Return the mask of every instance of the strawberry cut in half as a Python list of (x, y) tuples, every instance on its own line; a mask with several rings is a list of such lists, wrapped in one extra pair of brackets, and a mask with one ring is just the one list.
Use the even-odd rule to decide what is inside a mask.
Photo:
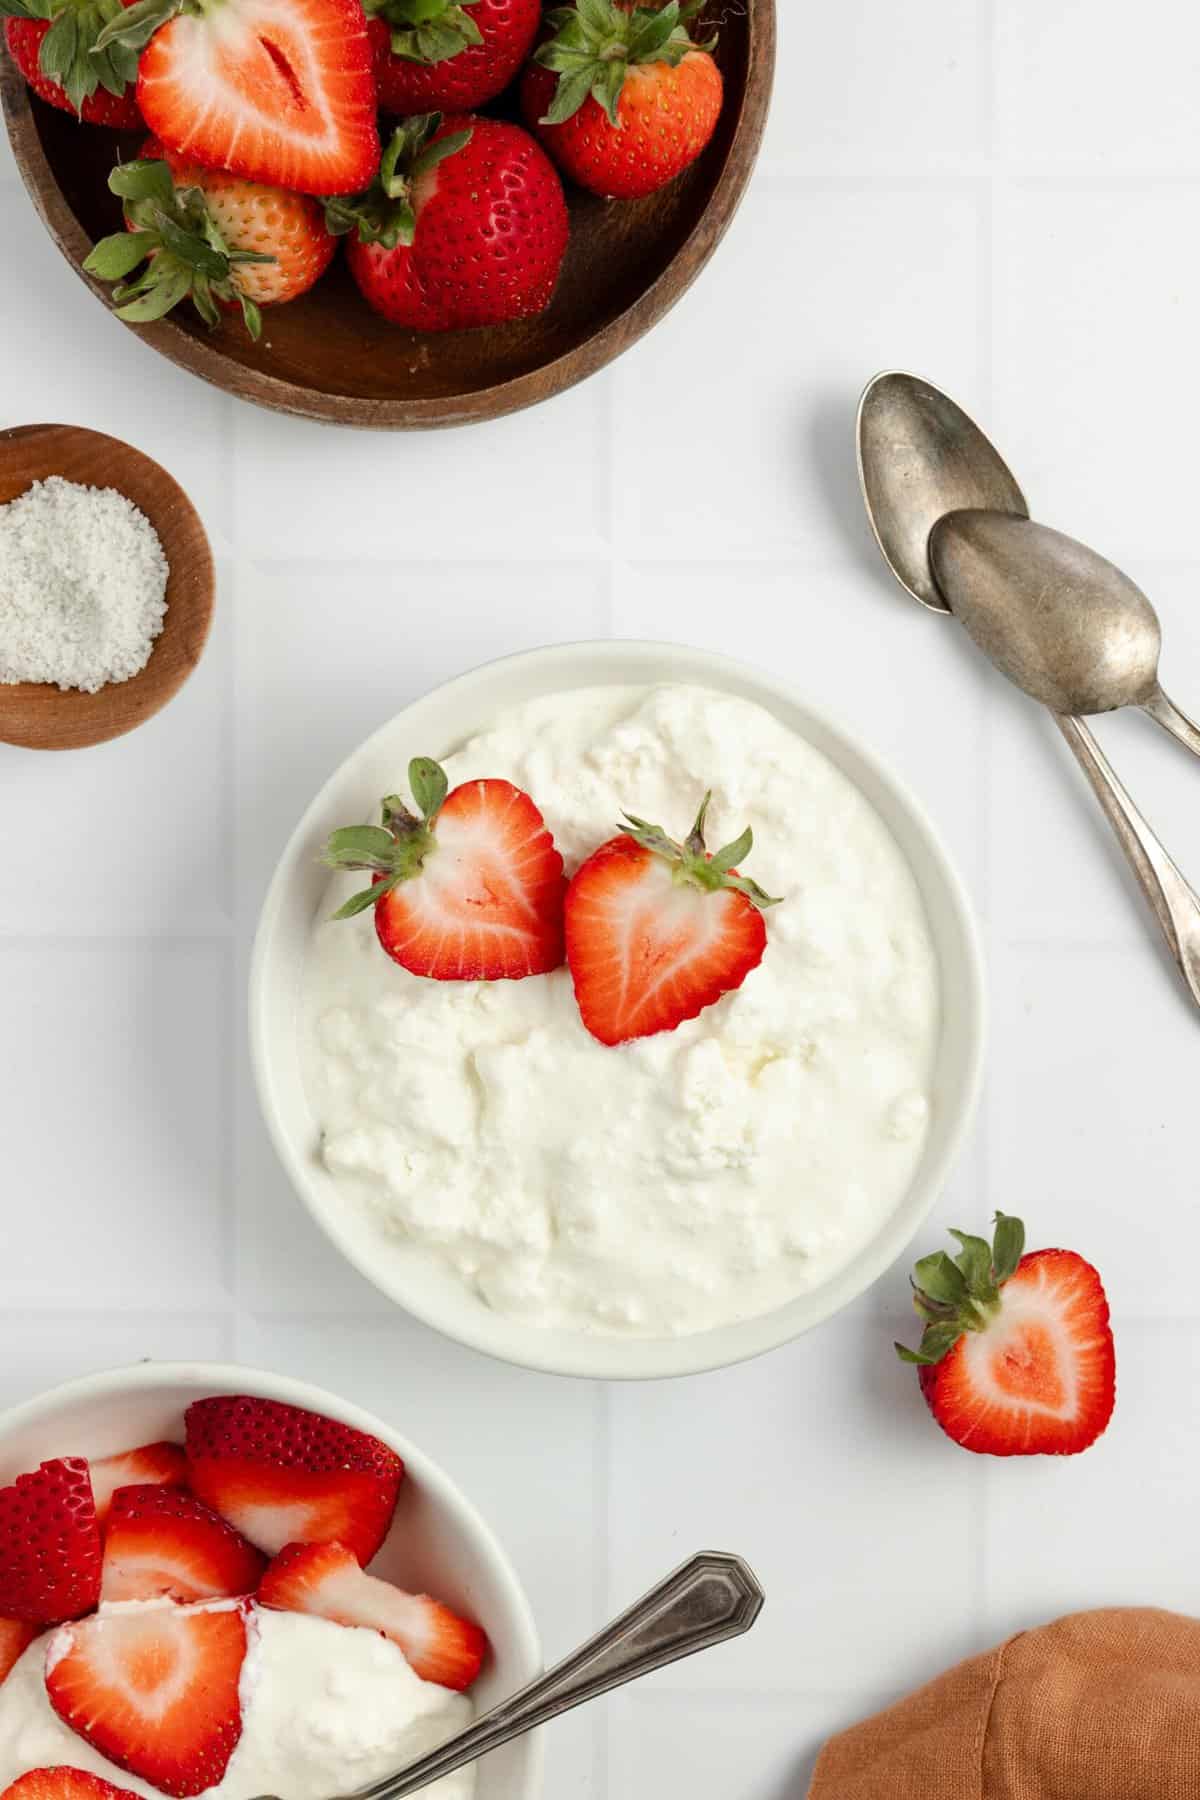
[(100, 1599), (104, 1603), (168, 1597), (181, 1603), (253, 1593), (265, 1565), (264, 1558), (233, 1526), (188, 1492), (160, 1486), (131, 1487), (118, 1490), (113, 1500), (105, 1542)]
[(273, 1556), (288, 1543), (338, 1541), (350, 1547), (363, 1565), (376, 1554), (390, 1526), (404, 1469), (401, 1459), (379, 1440), (315, 1413), (283, 1403), (246, 1396), (221, 1396), (193, 1403), (186, 1415), (189, 1472), (193, 1492), (261, 1549)]
[(329, 838), (323, 860), (329, 868), (372, 872), (375, 883), (344, 904), (334, 916), (347, 919), (373, 906), (378, 939), (389, 956), (412, 974), (444, 981), (520, 979), (550, 971), (563, 963), (563, 907), (566, 888), (562, 859), (533, 799), (507, 781), (490, 779), (467, 782), (449, 792), (446, 774), (436, 762), (418, 757), (409, 766), (409, 784), (420, 815), (416, 816), (397, 795), (382, 801), (382, 825), (340, 829)]
[(56, 1624), (91, 1611), (98, 1602), (101, 1566), (101, 1537), (86, 1460), (79, 1457), (45, 1461), (37, 1471), (21, 1475), (14, 1484), (0, 1491), (0, 1616), (35, 1624)]
[(360, 1627), (378, 1631), (398, 1646), (417, 1675), (423, 1680), (460, 1691), (469, 1687), (479, 1674), (487, 1649), (487, 1638), (480, 1627), (454, 1614), (449, 1608), (426, 1596), (411, 1596), (390, 1583), (364, 1573), (353, 1554), (340, 1544), (287, 1546), (271, 1564), (259, 1588), (258, 1602), (273, 1609), (313, 1614), (347, 1627)]
[(357, 192), (369, 183), (380, 161), (372, 57), (361, 0), (171, 0), (140, 0), (119, 18), (114, 18), (97, 39), (100, 49), (116, 45), (139, 53), (137, 98), (147, 125), (166, 148), (211, 167), (301, 193), (326, 195)]
[(184, 1608), (165, 1601), (158, 1606), (100, 1614), (60, 1628), (47, 1650), (46, 1689), (51, 1704), (61, 1720), (108, 1760), (173, 1797), (195, 1796), (220, 1782), (242, 1733), (239, 1684), (247, 1647), (247, 1631), (242, 1609), (234, 1603)]
[(106, 1523), (114, 1493), (120, 1488), (158, 1486), (182, 1488), (187, 1484), (186, 1458), (182, 1446), (166, 1441), (160, 1441), (89, 1462), (89, 1472), (97, 1517), (102, 1527)]
[(0, 1684), (4, 1681), (31, 1642), (39, 1635), (39, 1626), (14, 1619), (0, 1618)]
[(706, 795), (692, 831), (682, 845), (667, 836), (663, 829), (627, 813), (620, 835), (606, 842), (584, 862), (569, 885), (565, 908), (565, 946), (583, 1024), (597, 1040), (611, 1046), (674, 1029), (740, 986), (762, 959), (767, 942), (763, 910), (779, 903), (735, 868), (753, 846), (751, 830), (714, 855), (707, 854), (703, 836), (712, 793)]
[(921, 1390), (934, 1417), (949, 1437), (969, 1451), (999, 1456), (1076, 1454), (1088, 1448), (1106, 1430), (1115, 1404), (1115, 1356), (1106, 1295), (1097, 1270), (1073, 1251), (1048, 1249), (1025, 1254), (1022, 1221), (998, 1212), (993, 1242), (954, 1231), (961, 1248), (957, 1258), (940, 1251), (917, 1262), (913, 1278), (914, 1306), (925, 1327), (918, 1351), (897, 1344), (900, 1359), (918, 1365)]
[(0, 1800), (137, 1800), (130, 1790), (118, 1787), (99, 1776), (68, 1766), (52, 1766), (28, 1771), (8, 1786), (0, 1795)]

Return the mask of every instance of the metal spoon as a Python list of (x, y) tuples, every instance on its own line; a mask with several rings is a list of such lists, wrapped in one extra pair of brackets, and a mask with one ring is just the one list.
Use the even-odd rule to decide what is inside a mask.
[(398, 1773), (356, 1792), (352, 1800), (400, 1800), (570, 1709), (659, 1668), (749, 1631), (760, 1613), (765, 1595), (745, 1560), (728, 1553), (706, 1552), (693, 1557), (566, 1659), (490, 1711), (458, 1735)]
[[(1058, 649), (1044, 661), (1054, 629), (1038, 616), (1053, 605), (1052, 590), (1071, 561), (1059, 536), (1030, 526), (1021, 509), (1011, 503), (981, 527), (977, 502), (964, 509), (961, 495), (970, 488), (981, 494), (1003, 493), (1013, 479), (993, 447), (963, 411), (928, 384), (902, 374), (887, 374), (870, 383), (859, 410), (859, 462), (867, 511), (886, 560), (905, 588), (920, 600), (922, 588), (934, 591), (1008, 677), (1047, 704), (1086, 775), (1153, 910), (1194, 1001), (1200, 1004), (1200, 901), (1118, 779), (1088, 727), (1057, 704), (1080, 696), (1055, 685)], [(951, 479), (941, 487), (947, 430), (955, 443)], [(1071, 634), (1087, 634), (1079, 601), (1071, 619)], [(1098, 662), (1095, 648), (1077, 659), (1079, 666)], [(1166, 727), (1183, 736), (1173, 719)], [(899, 461), (888, 462), (899, 445)]]

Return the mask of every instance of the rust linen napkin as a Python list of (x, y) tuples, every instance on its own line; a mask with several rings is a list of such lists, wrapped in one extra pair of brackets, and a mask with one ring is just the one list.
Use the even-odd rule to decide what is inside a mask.
[(1197, 1800), (1200, 1795), (1200, 1622), (1164, 1611), (1132, 1608), (1082, 1612), (1025, 1633), (955, 1668), (881, 1714), (832, 1739), (819, 1758), (808, 1800)]

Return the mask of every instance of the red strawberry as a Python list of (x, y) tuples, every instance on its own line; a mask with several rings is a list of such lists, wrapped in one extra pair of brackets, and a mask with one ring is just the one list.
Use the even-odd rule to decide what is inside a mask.
[(186, 1416), (190, 1482), (195, 1493), (239, 1529), (250, 1542), (273, 1555), (290, 1542), (342, 1541), (365, 1563), (375, 1555), (389, 1529), (404, 1468), (400, 1458), (380, 1441), (325, 1417), (287, 1404), (246, 1396), (221, 1396), (192, 1404)]
[(750, 831), (712, 857), (704, 849), (704, 827), (711, 795), (706, 795), (690, 837), (681, 846), (661, 829), (629, 814), (621, 835), (606, 842), (580, 867), (569, 886), (565, 906), (565, 947), (583, 1023), (592, 1035), (608, 1045), (671, 1030), (737, 988), (762, 958), (767, 940), (762, 910), (775, 903), (757, 884), (740, 875), (734, 865), (748, 854), (754, 842)]
[(186, 1456), (181, 1446), (161, 1441), (89, 1462), (89, 1472), (97, 1516), (102, 1527), (107, 1520), (112, 1498), (117, 1489), (132, 1486), (149, 1486), (186, 1487)]
[(296, 1545), (285, 1548), (265, 1573), (257, 1596), (262, 1605), (280, 1610), (314, 1614), (345, 1626), (377, 1630), (396, 1644), (420, 1679), (460, 1691), (470, 1686), (479, 1673), (488, 1646), (482, 1629), (428, 1596), (411, 1596), (387, 1582), (365, 1574), (352, 1554), (340, 1544)]
[(58, 1623), (90, 1611), (97, 1603), (100, 1583), (101, 1538), (86, 1461), (78, 1457), (45, 1461), (36, 1472), (22, 1474), (13, 1485), (0, 1490), (0, 1616), (37, 1624)]
[[(136, 129), (143, 123), (135, 94), (137, 53), (117, 45), (97, 54), (94, 46), (106, 16), (93, 0), (3, 0), (0, 11), (9, 14), (5, 27), (7, 46), (20, 73), (38, 96), (53, 107), (74, 113), (85, 122), (122, 130)], [(121, 0), (126, 7), (136, 0)]]
[(546, 14), (552, 34), (527, 69), (520, 90), (523, 115), (562, 168), (582, 187), (605, 197), (629, 199), (647, 196), (678, 176), (697, 159), (713, 137), (723, 102), (723, 78), (710, 53), (716, 38), (703, 45), (692, 42), (687, 23), (703, 6), (704, 0), (681, 6), (674, 0), (657, 10), (612, 0), (582, 0)]
[(1023, 1254), (1024, 1228), (1020, 1220), (997, 1213), (994, 1243), (953, 1231), (962, 1248), (954, 1260), (942, 1251), (919, 1261), (914, 1272), (914, 1306), (926, 1325), (919, 1351), (896, 1345), (902, 1359), (920, 1365), (920, 1384), (930, 1410), (947, 1435), (968, 1450), (994, 1455), (1075, 1454), (1089, 1447), (1108, 1426), (1115, 1402), (1115, 1360), (1107, 1299), (1097, 1270), (1074, 1252), (1052, 1249)]
[(353, 193), (369, 183), (380, 161), (372, 57), (361, 0), (191, 0), (142, 0), (128, 20), (113, 19), (97, 42), (141, 51), (136, 94), (147, 125), (171, 151), (246, 178), (309, 194)]
[(0, 1684), (6, 1678), (28, 1646), (39, 1635), (39, 1626), (22, 1621), (0, 1618)]
[(187, 1608), (164, 1602), (161, 1606), (97, 1615), (60, 1629), (47, 1651), (46, 1689), (51, 1705), (65, 1723), (110, 1762), (173, 1796), (195, 1796), (221, 1780), (242, 1732), (239, 1683), (247, 1645), (245, 1620), (238, 1606)]
[(533, 46), (541, 18), (541, 0), (387, 0), (366, 0), (379, 103), (382, 111), (404, 117), (436, 110), (470, 111), (498, 95), (517, 74)]
[(438, 763), (416, 758), (409, 766), (409, 785), (423, 817), (417, 819), (396, 795), (382, 801), (383, 826), (352, 827), (332, 834), (323, 859), (333, 869), (373, 871), (374, 884), (348, 901), (335, 916), (343, 919), (374, 906), (377, 935), (386, 953), (412, 973), (440, 980), (518, 979), (557, 968), (563, 960), (563, 901), (566, 886), (561, 858), (533, 800), (506, 780), (468, 781), (447, 794), (447, 778)]
[(252, 338), (261, 335), (260, 306), (287, 303), (310, 289), (329, 266), (337, 245), (325, 226), (323, 209), (317, 200), (186, 161), (149, 140), (141, 160), (119, 164), (109, 176), (109, 188), (124, 200), (127, 229), (97, 242), (84, 263), (85, 272), (117, 283), (114, 296), (118, 317), (141, 322), (160, 317), (187, 298), (210, 328), (220, 322), (222, 310), (239, 308)]
[(370, 307), (389, 321), (421, 332), (491, 327), (542, 313), (550, 304), (567, 246), (569, 225), (561, 184), (551, 162), (533, 139), (516, 125), (472, 115), (442, 119), (437, 113), (409, 120), (397, 130), (384, 155), (377, 186), (348, 203), (333, 201), (326, 211), (331, 231), (350, 234), (347, 253), (351, 273)]
[(19, 1777), (0, 1794), (0, 1800), (137, 1800), (129, 1790), (118, 1787), (95, 1775), (72, 1767), (57, 1766), (32, 1770)]
[(168, 1597), (181, 1602), (236, 1596), (253, 1592), (263, 1571), (264, 1558), (225, 1520), (189, 1493), (161, 1486), (121, 1488), (114, 1497), (105, 1543), (101, 1590), (102, 1603)]

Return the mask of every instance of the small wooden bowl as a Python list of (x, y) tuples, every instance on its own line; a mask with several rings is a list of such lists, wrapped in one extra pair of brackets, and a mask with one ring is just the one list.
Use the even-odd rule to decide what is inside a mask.
[(119, 489), (143, 512), (158, 534), (169, 565), (166, 617), (145, 669), (127, 681), (107, 685), (94, 694), (34, 682), (0, 686), (0, 742), (36, 749), (73, 749), (103, 742), (133, 730), (160, 710), (180, 688), (200, 659), (211, 623), (215, 582), (211, 550), (200, 518), (177, 482), (155, 462), (125, 442), (81, 427), (39, 424), (0, 431), (0, 505), (16, 498), (37, 481), (56, 475), (79, 484)]
[[(170, 359), (243, 399), (300, 416), (377, 430), (450, 426), (501, 417), (557, 394), (609, 363), (653, 326), (691, 285), (723, 236), (747, 185), (762, 140), (773, 78), (776, 36), (775, 0), (742, 0), (734, 7), (713, 2), (707, 21), (720, 26), (719, 55), (727, 96), (714, 141), (690, 171), (656, 195), (633, 203), (601, 201), (568, 186), (572, 239), (554, 302), (541, 318), (494, 330), (432, 334), (404, 332), (369, 311), (340, 258), (309, 296), (266, 313), (263, 340), (255, 346), (235, 321), (210, 334), (188, 307), (164, 321), (130, 328)], [(0, 97), (18, 167), (47, 229), (78, 274), (96, 238), (120, 228), (119, 205), (107, 190), (106, 177), (119, 155), (137, 155), (140, 139), (86, 127), (35, 99), (0, 48)], [(492, 110), (513, 112), (511, 95)]]

